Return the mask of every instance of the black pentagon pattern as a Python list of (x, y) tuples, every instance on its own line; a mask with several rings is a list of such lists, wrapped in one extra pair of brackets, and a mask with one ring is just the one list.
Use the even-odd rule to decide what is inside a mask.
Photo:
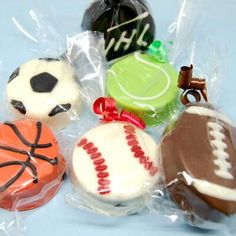
[(50, 117), (54, 116), (59, 113), (66, 112), (71, 108), (71, 104), (69, 103), (65, 104), (62, 104), (58, 105), (55, 107), (53, 109), (49, 114), (48, 116)]
[(20, 70), (19, 66), (11, 75), (8, 81), (8, 83), (9, 83), (19, 75)]
[(26, 114), (26, 109), (22, 102), (20, 101), (15, 100), (11, 100), (11, 102), (12, 106), (22, 114)]
[(60, 59), (56, 58), (39, 58), (39, 60), (50, 62), (56, 61), (60, 61)]
[(39, 93), (48, 93), (52, 91), (56, 85), (58, 81), (55, 77), (50, 74), (46, 72), (42, 73), (41, 73), (31, 78), (30, 83), (33, 91)]

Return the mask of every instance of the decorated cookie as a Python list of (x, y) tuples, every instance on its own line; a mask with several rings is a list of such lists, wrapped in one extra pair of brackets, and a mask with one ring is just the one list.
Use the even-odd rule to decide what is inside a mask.
[(50, 126), (57, 128), (65, 127), (78, 113), (81, 101), (79, 88), (75, 80), (75, 74), (71, 65), (63, 60), (48, 58), (44, 58), (40, 59), (32, 60), (24, 64), (15, 70), (10, 77), (7, 87), (7, 94), (8, 100), (17, 115), (22, 115), (28, 118), (38, 120), (44, 121)]
[(161, 123), (168, 119), (177, 106), (179, 98), (179, 90), (177, 87), (177, 83), (178, 75), (173, 66), (168, 63), (159, 63), (154, 56), (137, 52), (126, 57), (121, 59), (114, 64), (108, 72), (107, 77), (107, 91), (108, 95), (114, 98), (118, 106), (136, 115), (146, 122), (147, 125), (156, 125)]
[(13, 122), (6, 122), (0, 125), (0, 207), (9, 210), (27, 210), (39, 207), (49, 201), (54, 196), (61, 186), (63, 176), (65, 173), (65, 161), (59, 152), (57, 142), (50, 129), (40, 122), (38, 122), (27, 120), (20, 120)]
[(144, 207), (144, 200), (149, 191), (153, 189), (159, 178), (159, 169), (157, 163), (157, 146), (154, 140), (146, 133), (142, 130), (128, 123), (116, 122), (103, 124), (87, 132), (78, 142), (74, 150), (72, 160), (72, 167), (71, 174), (74, 187), (86, 200), (89, 200), (92, 207), (103, 210), (111, 215), (121, 213), (131, 214), (138, 211)]
[(115, 0), (98, 0), (94, 1), (86, 11), (84, 15), (82, 26), (84, 30), (98, 31), (104, 33), (107, 59), (112, 60), (137, 50), (146, 50), (150, 43), (153, 41), (155, 33), (155, 25), (153, 19), (149, 10), (144, 1), (140, 0)]
[(197, 223), (199, 218), (204, 220), (215, 221), (219, 221), (222, 215), (230, 215), (236, 212), (236, 129), (227, 117), (217, 111), (208, 104), (191, 106), (186, 109), (176, 122), (165, 134), (162, 139), (160, 146), (160, 152), (162, 160), (165, 180), (171, 199), (182, 209), (189, 215), (193, 224)]

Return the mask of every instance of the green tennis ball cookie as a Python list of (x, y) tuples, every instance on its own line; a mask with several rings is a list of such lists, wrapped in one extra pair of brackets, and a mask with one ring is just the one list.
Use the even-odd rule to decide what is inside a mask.
[(135, 114), (145, 121), (147, 125), (157, 125), (167, 120), (174, 111), (179, 103), (179, 91), (177, 84), (178, 75), (173, 66), (168, 63), (158, 63), (155, 57), (137, 52), (121, 59), (114, 64), (108, 72), (107, 77), (107, 94), (116, 100), (118, 106)]

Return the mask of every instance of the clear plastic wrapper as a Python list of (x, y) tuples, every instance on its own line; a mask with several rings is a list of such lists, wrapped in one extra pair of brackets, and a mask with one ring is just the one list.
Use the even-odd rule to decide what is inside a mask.
[[(64, 150), (64, 140), (60, 133), (53, 131), (44, 123), (40, 121), (26, 119), (14, 120), (8, 110), (1, 114), (0, 121), (0, 171), (1, 175), (0, 180), (0, 235), (6, 236), (17, 235), (25, 235), (24, 220), (38, 209), (48, 203), (57, 193), (60, 189), (64, 181), (66, 174), (66, 154)], [(0, 105), (5, 108), (4, 100)]]
[(74, 148), (71, 154), (70, 175), (73, 187), (75, 192), (67, 195), (66, 200), (72, 206), (111, 216), (121, 216), (133, 214), (140, 211), (148, 204), (145, 202), (150, 200), (150, 192), (157, 188), (160, 176), (157, 157), (157, 145), (154, 139), (148, 133), (143, 130), (145, 126), (141, 120), (125, 110), (118, 114), (115, 102), (112, 98), (100, 98), (94, 102), (94, 112), (103, 115), (101, 124), (92, 128), (76, 141)]
[(216, 222), (222, 221), (222, 216), (227, 215), (231, 215), (235, 213), (235, 201), (234, 197), (235, 185), (235, 157), (236, 153), (235, 146), (235, 127), (229, 119), (206, 103), (207, 104), (190, 105), (166, 131), (162, 138), (159, 149), (161, 157), (165, 181), (170, 196), (174, 201), (186, 214), (190, 222), (194, 225), (201, 225), (201, 220)]
[[(132, 125), (134, 120), (141, 120), (149, 126), (154, 126), (159, 125), (155, 130), (150, 132), (151, 128), (148, 127), (147, 132), (151, 134), (150, 138), (155, 137), (155, 144), (163, 124), (174, 117), (181, 106), (180, 101), (181, 90), (178, 87), (178, 73), (174, 66), (178, 65), (173, 56), (172, 58), (175, 43), (168, 40), (164, 43), (157, 41), (153, 42), (145, 52), (138, 51), (125, 56), (112, 62), (108, 71), (106, 81), (106, 93), (109, 97), (99, 104), (98, 108), (94, 105), (94, 112), (105, 117), (101, 120), (107, 123), (93, 127), (83, 134), (79, 138), (70, 154), (72, 158), (70, 165), (70, 175), (75, 192), (66, 195), (67, 202), (74, 207), (86, 209), (100, 214), (121, 216), (128, 215), (138, 212), (148, 205), (152, 205), (152, 197), (156, 192), (162, 196), (162, 186), (160, 185), (159, 164), (158, 156), (151, 158), (148, 154), (152, 148), (151, 141), (146, 140), (147, 133), (141, 132), (140, 127), (138, 128)], [(154, 182), (146, 177), (150, 175), (149, 167), (151, 170), (154, 165), (158, 169), (158, 173)], [(82, 169), (90, 168), (92, 170), (91, 177), (85, 177)], [(132, 116), (131, 125), (127, 124), (127, 117)], [(136, 189), (143, 190), (142, 194), (137, 192), (134, 198)], [(131, 126), (128, 130), (124, 130), (126, 126)], [(124, 136), (127, 131), (131, 135)], [(131, 157), (133, 163), (128, 163)], [(119, 160), (125, 158), (125, 160), (119, 163)], [(97, 113), (97, 109), (103, 111)], [(143, 178), (143, 172), (147, 175)], [(182, 52), (179, 50), (175, 55)], [(130, 173), (126, 174), (127, 168)], [(127, 150), (127, 146), (132, 147)], [(140, 172), (137, 168), (142, 168)], [(154, 148), (157, 149), (157, 143)], [(113, 169), (113, 163), (116, 163)]]
[(180, 91), (177, 86), (178, 74), (176, 69), (168, 60), (168, 52), (167, 45), (159, 41), (155, 41), (150, 46), (148, 52), (136, 52), (129, 55), (118, 60), (113, 64), (111, 66), (107, 74), (106, 86), (107, 94), (115, 99), (117, 104), (120, 109), (124, 109), (134, 114), (144, 121), (149, 126), (155, 126), (160, 125), (168, 121), (179, 108), (180, 104), (179, 101)]
[[(79, 119), (81, 108), (83, 101), (89, 105), (96, 98), (103, 95), (104, 91), (104, 80), (106, 65), (104, 50), (104, 44), (102, 35), (98, 33), (86, 32), (82, 34), (72, 36), (68, 35), (63, 41), (62, 45), (58, 45), (55, 39), (59, 34), (53, 26), (37, 12), (31, 10), (30, 15), (31, 19), (35, 25), (36, 32), (33, 36), (17, 19), (13, 17), (13, 21), (16, 26), (18, 31), (24, 35), (26, 40), (33, 41), (33, 45), (30, 49), (33, 54), (38, 56), (18, 66), (12, 73), (9, 78), (6, 90), (6, 94), (9, 105), (17, 118), (25, 117), (31, 119), (40, 120), (47, 123), (50, 127), (57, 128), (63, 128), (69, 125), (71, 122)], [(55, 48), (54, 42), (59, 47)]]
[(1, 215), (0, 219), (1, 227), (0, 233), (8, 235), (18, 235), (17, 232), (23, 230), (21, 226), (21, 218), (20, 211), (27, 211), (41, 207), (54, 197), (62, 185), (66, 172), (66, 162), (60, 150), (57, 139), (49, 128), (44, 124), (40, 122), (25, 119), (1, 123), (0, 128), (0, 150), (1, 154), (0, 163), (0, 171), (1, 175), (0, 182), (0, 207)]
[[(62, 185), (66, 172), (66, 149), (67, 137), (71, 136), (67, 130), (60, 132), (56, 129), (67, 128), (72, 121), (79, 121), (81, 112), (83, 112), (83, 105), (90, 107), (92, 101), (104, 94), (104, 87), (103, 83), (106, 66), (106, 61), (103, 53), (104, 43), (103, 37), (100, 33), (85, 32), (81, 34), (75, 34), (64, 38), (60, 45), (56, 40), (61, 36), (49, 21), (40, 14), (31, 9), (29, 15), (34, 27), (35, 32), (28, 29), (21, 23), (20, 19), (12, 18), (13, 22), (20, 37), (24, 38), (26, 42), (30, 42), (28, 50), (32, 54), (28, 61), (18, 66), (8, 78), (3, 78), (6, 82), (6, 99), (2, 105), (4, 112), (1, 116), (0, 133), (0, 150), (1, 154), (0, 161), (0, 235), (24, 235), (24, 228), (22, 219), (32, 214), (32, 210), (40, 207), (47, 203), (55, 195)], [(4, 67), (0, 64), (1, 73)], [(8, 63), (4, 60), (3, 64)]]
[(146, 1), (142, 0), (94, 0), (90, 5), (85, 12), (83, 18), (82, 27), (84, 30), (88, 30), (102, 32), (105, 38), (105, 45), (106, 49), (105, 52), (108, 60), (110, 61), (123, 56), (134, 51), (141, 50), (146, 50), (147, 48), (152, 42), (155, 36), (155, 24), (152, 16)]
[[(207, 100), (206, 87), (206, 80), (194, 77), (192, 74), (192, 66), (190, 67), (182, 67), (179, 76), (179, 85), (182, 85), (184, 91), (181, 97), (182, 102), (187, 106), (179, 115), (174, 118), (166, 128), (161, 138), (158, 155), (160, 159), (160, 164), (162, 172), (163, 189), (161, 197), (159, 188), (153, 196), (156, 200), (156, 206), (153, 205), (149, 208), (156, 209), (164, 209), (166, 216), (171, 218), (175, 217), (179, 220), (183, 217), (188, 224), (201, 228), (221, 231), (226, 235), (236, 231), (232, 227), (233, 222), (235, 222), (235, 183), (236, 131), (234, 123), (210, 103), (200, 103), (201, 97)], [(187, 87), (184, 82), (189, 79), (191, 81)], [(198, 104), (194, 104), (195, 99)]]
[[(235, 201), (234, 197), (235, 185), (235, 159), (236, 155), (235, 136), (235, 124), (221, 112), (218, 104), (218, 100), (222, 83), (225, 79), (226, 74), (227, 50), (223, 42), (219, 43), (212, 39), (210, 35), (202, 35), (204, 26), (201, 21), (205, 17), (199, 14), (205, 6), (203, 1), (183, 1), (182, 7), (179, 16), (174, 24), (170, 26), (171, 35), (170, 40), (173, 41), (173, 47), (170, 48), (169, 55), (169, 60), (173, 63), (176, 68), (187, 65), (181, 68), (178, 79), (178, 86), (184, 89), (180, 98), (187, 107), (183, 107), (182, 111), (176, 114), (167, 126), (161, 138), (159, 146), (159, 152), (160, 164), (162, 172), (162, 180), (163, 188), (158, 188), (153, 196), (156, 201), (150, 201), (151, 205), (149, 207), (151, 211), (161, 213), (174, 224), (177, 222), (183, 222), (202, 229), (211, 230), (220, 232), (224, 235), (235, 235), (235, 229), (233, 226), (235, 223)], [(199, 103), (204, 98), (209, 101)], [(186, 79), (181, 81), (182, 76)]]

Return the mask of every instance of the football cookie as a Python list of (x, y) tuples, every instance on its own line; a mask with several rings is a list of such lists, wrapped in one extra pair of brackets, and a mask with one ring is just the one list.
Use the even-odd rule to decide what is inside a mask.
[(43, 121), (53, 128), (62, 128), (71, 122), (78, 113), (81, 101), (80, 91), (75, 80), (75, 73), (71, 65), (65, 61), (59, 59), (47, 58), (42, 58), (40, 59), (32, 60), (24, 64), (15, 70), (10, 77), (7, 87), (7, 94), (8, 100), (17, 115), (22, 115), (28, 118)]
[(144, 1), (140, 0), (132, 0), (134, 1), (126, 0), (98, 0), (94, 1), (86, 11), (83, 19), (82, 26), (84, 30), (98, 31), (103, 33), (105, 38), (106, 56), (109, 61), (125, 55), (130, 53), (134, 51), (141, 50), (145, 51), (152, 42), (154, 38), (155, 32), (155, 26), (154, 21), (149, 10)]
[(186, 109), (173, 126), (166, 133), (163, 137), (160, 146), (160, 152), (166, 184), (172, 200), (182, 209), (189, 213), (191, 222), (195, 223), (196, 217), (206, 220), (212, 221), (216, 221), (220, 220), (220, 215), (230, 215), (236, 213), (236, 129), (232, 124), (229, 119), (222, 114), (218, 112), (208, 104), (202, 105), (191, 106)]
[(86, 200), (90, 201), (91, 206), (109, 213), (109, 215), (124, 214), (131, 214), (140, 210), (145, 206), (144, 199), (157, 183), (160, 175), (157, 163), (157, 146), (154, 140), (146, 133), (142, 130), (128, 123), (116, 122), (103, 124), (89, 131), (80, 139), (75, 148), (73, 153), (71, 174), (72, 178), (72, 182), (75, 188)]
[(168, 63), (160, 63), (152, 56), (136, 52), (119, 60), (118, 60), (107, 73), (107, 91), (108, 95), (114, 98), (118, 106), (134, 114), (143, 120), (148, 125), (157, 125), (165, 121), (173, 114), (179, 103), (179, 90), (177, 87), (177, 83), (178, 75), (173, 66)]
[(0, 125), (0, 207), (9, 210), (17, 210), (19, 211), (28, 210), (39, 207), (49, 201), (56, 193), (59, 189), (62, 183), (63, 176), (65, 173), (65, 160), (59, 152), (57, 142), (50, 129), (40, 122), (38, 122), (27, 120), (21, 120), (13, 122), (6, 122)]

